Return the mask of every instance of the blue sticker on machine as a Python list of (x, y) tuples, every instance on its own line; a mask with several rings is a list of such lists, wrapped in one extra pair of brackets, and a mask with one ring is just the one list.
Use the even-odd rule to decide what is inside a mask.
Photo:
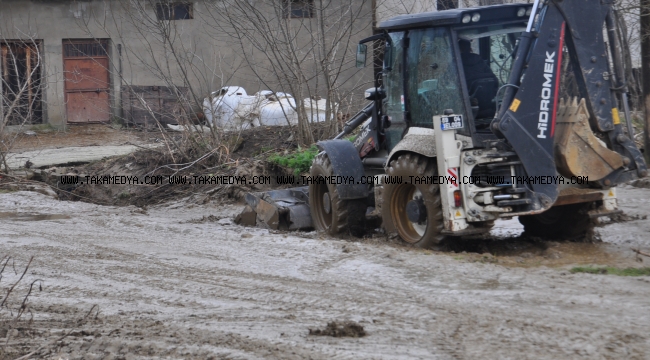
[(463, 127), (463, 120), (462, 115), (455, 115), (451, 116), (442, 116), (441, 119), (441, 126), (442, 130), (453, 130), (458, 129)]

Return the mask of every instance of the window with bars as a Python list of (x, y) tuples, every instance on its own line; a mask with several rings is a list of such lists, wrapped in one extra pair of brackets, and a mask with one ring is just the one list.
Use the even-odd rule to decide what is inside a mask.
[(314, 0), (284, 0), (283, 2), (284, 18), (313, 18), (315, 13), (314, 8)]
[(105, 41), (74, 42), (73, 42), (64, 42), (63, 56), (67, 58), (74, 57), (104, 57), (108, 56), (108, 43)]
[(37, 124), (42, 123), (43, 118), (42, 105), (42, 86), (41, 77), (42, 59), (40, 49), (40, 41), (25, 41), (18, 40), (0, 42), (0, 107), (3, 111), (3, 116), (8, 125), (14, 125)]
[(184, 20), (193, 19), (193, 8), (192, 3), (184, 2), (165, 2), (156, 4), (156, 15), (158, 20)]

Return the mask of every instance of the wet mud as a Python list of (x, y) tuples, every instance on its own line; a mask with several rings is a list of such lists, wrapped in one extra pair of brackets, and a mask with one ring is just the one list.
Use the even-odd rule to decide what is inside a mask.
[(342, 323), (338, 323), (334, 321), (328, 323), (324, 329), (309, 329), (309, 334), (312, 335), (322, 336), (343, 337), (362, 337), (367, 335), (363, 327), (357, 323), (352, 321), (347, 321)]
[[(19, 191), (0, 194), (0, 254), (9, 255), (16, 261), (7, 265), (0, 283), (3, 293), (20, 278), (22, 268), (34, 255), (30, 269), (0, 310), (2, 358), (15, 358), (34, 352), (33, 358), (70, 359), (102, 358), (125, 359), (179, 358), (188, 359), (226, 358), (231, 359), (357, 359), (361, 358), (482, 359), (528, 358), (533, 359), (645, 359), (650, 351), (650, 276), (631, 277), (570, 272), (576, 266), (647, 267), (649, 259), (631, 250), (650, 252), (650, 222), (642, 216), (650, 213), (650, 189), (624, 187), (619, 190), (619, 205), (631, 219), (596, 227), (601, 242), (586, 243), (539, 240), (525, 236), (517, 220), (498, 222), (489, 237), (472, 243), (456, 243), (441, 251), (414, 249), (381, 237), (337, 239), (318, 232), (288, 233), (235, 225), (232, 220), (242, 206), (210, 200), (200, 204), (190, 197), (142, 209), (134, 206), (117, 207), (57, 200), (39, 193)], [(361, 326), (365, 337), (333, 337), (349, 321)], [(20, 320), (12, 321), (32, 283), (41, 278), (43, 291), (34, 290), (25, 302), (28, 309)], [(325, 332), (327, 336), (310, 336), (310, 329)]]

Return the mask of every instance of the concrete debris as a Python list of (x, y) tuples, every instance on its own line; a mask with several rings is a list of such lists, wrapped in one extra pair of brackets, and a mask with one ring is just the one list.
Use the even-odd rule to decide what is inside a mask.
[[(10, 169), (29, 168), (40, 168), (59, 165), (87, 163), (105, 158), (130, 154), (141, 148), (133, 145), (113, 145), (111, 146), (66, 147), (55, 149), (44, 149), (14, 153), (9, 153), (7, 157), (7, 162)], [(146, 145), (143, 147), (155, 147), (160, 145), (152, 146)]]

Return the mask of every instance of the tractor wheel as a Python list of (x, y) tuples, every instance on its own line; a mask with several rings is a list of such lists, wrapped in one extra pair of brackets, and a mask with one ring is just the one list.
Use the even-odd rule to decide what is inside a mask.
[(315, 157), (310, 170), (310, 176), (314, 180), (309, 186), (309, 198), (311, 214), (314, 227), (318, 230), (324, 231), (331, 235), (335, 235), (349, 231), (354, 236), (363, 236), (365, 214), (367, 207), (363, 200), (341, 200), (336, 189), (336, 185), (329, 182), (322, 181), (318, 181), (319, 178), (328, 177), (333, 175), (332, 166), (327, 154), (321, 153)]
[(403, 154), (391, 162), (387, 170), (387, 176), (397, 180), (401, 179), (401, 183), (389, 184), (390, 180), (384, 184), (383, 195), (382, 218), (385, 230), (390, 233), (395, 232), (406, 242), (420, 248), (428, 248), (438, 244), (444, 238), (442, 234), (443, 226), (443, 217), (439, 186), (438, 184), (429, 184), (413, 183), (411, 177), (419, 176), (432, 177), (437, 175), (437, 169), (436, 162), (425, 157), (415, 154)]
[(540, 214), (524, 216), (519, 216), (519, 222), (523, 225), (526, 234), (546, 238), (573, 238), (585, 236), (592, 225), (587, 211), (590, 205), (580, 204), (567, 205), (554, 207)]

